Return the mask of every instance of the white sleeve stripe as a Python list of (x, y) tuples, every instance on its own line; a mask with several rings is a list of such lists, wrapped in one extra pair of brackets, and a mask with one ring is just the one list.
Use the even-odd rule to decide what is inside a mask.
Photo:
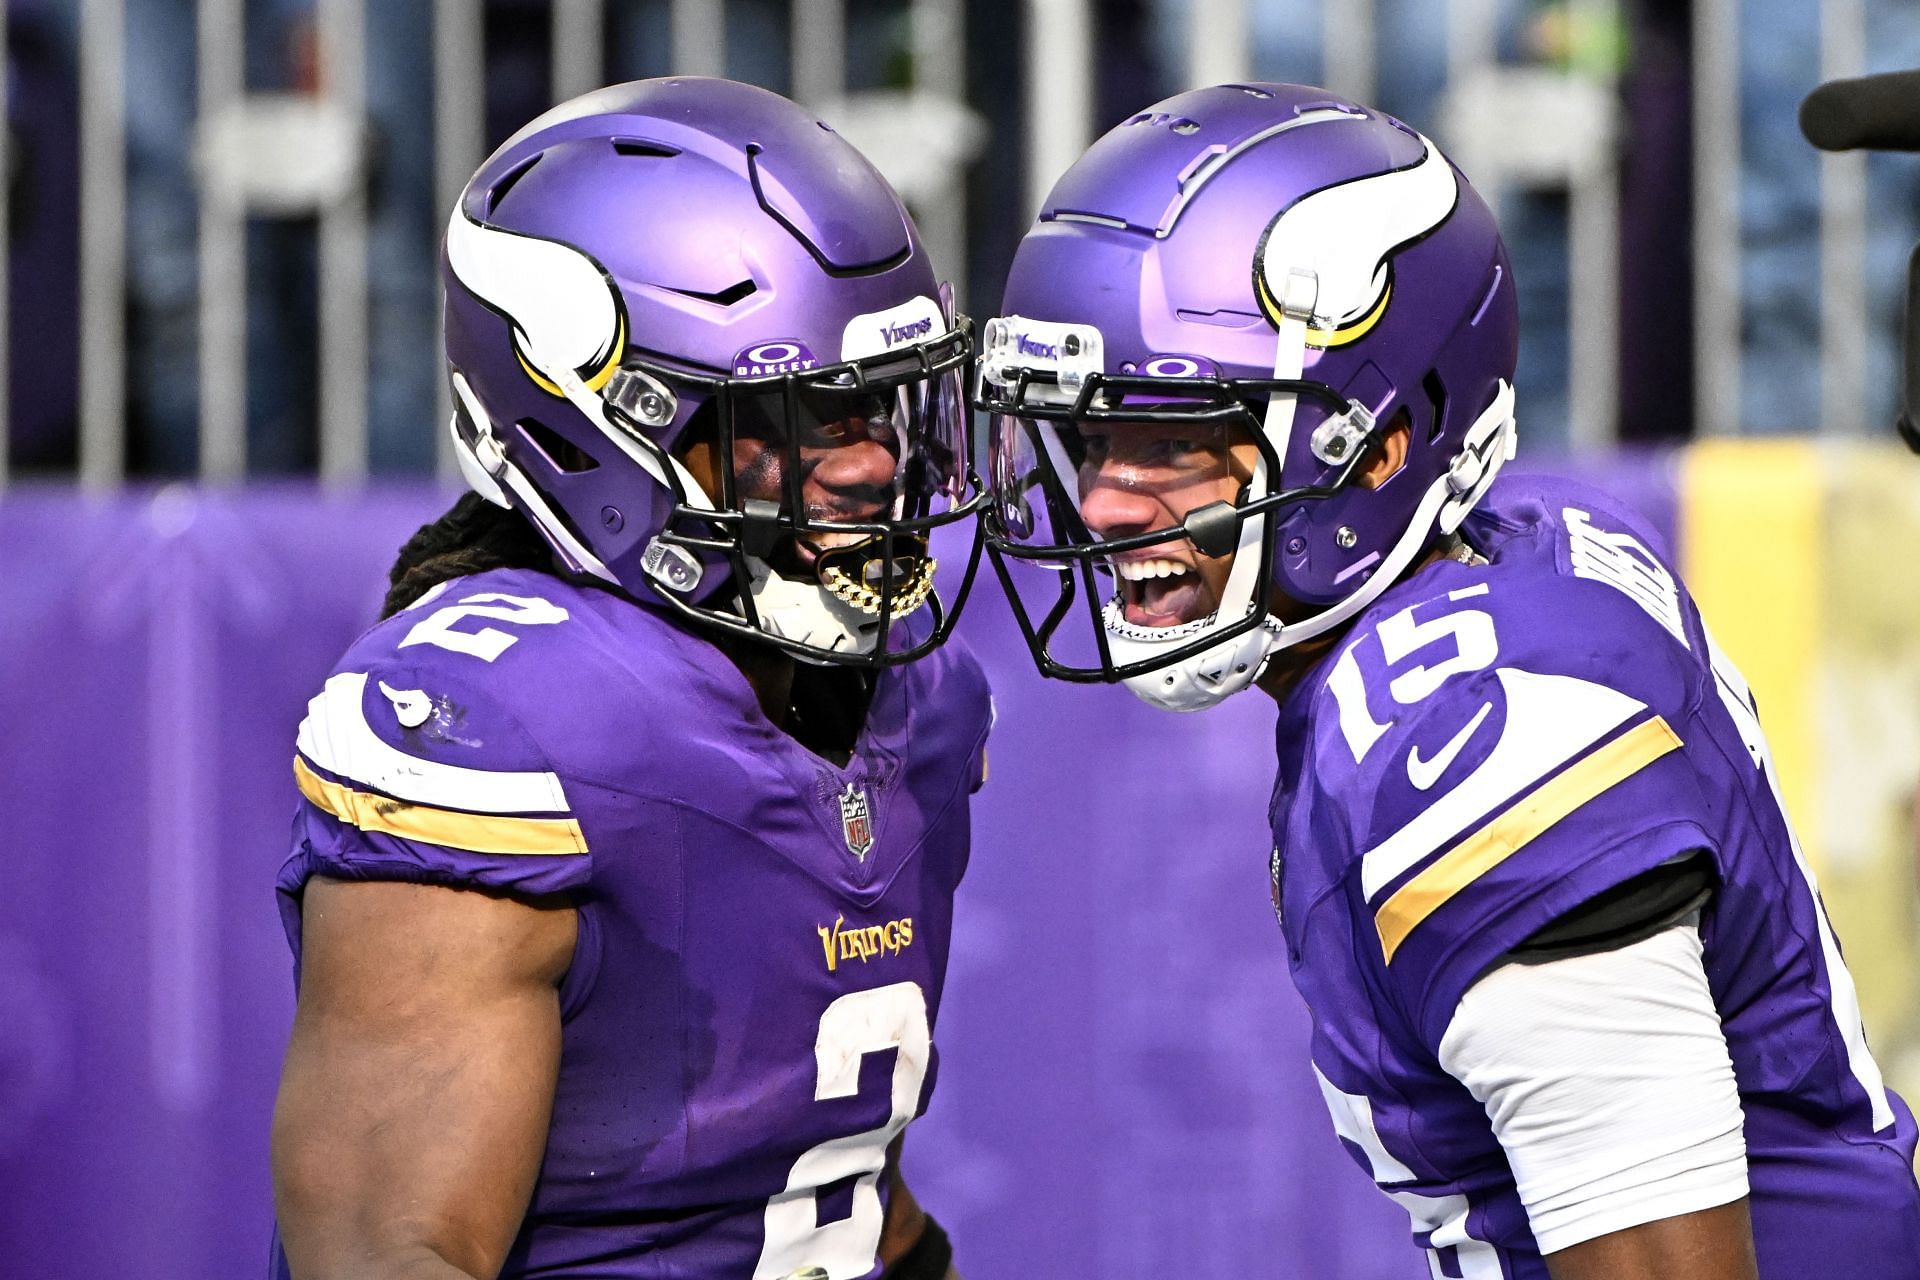
[(1494, 810), (1575, 757), (1644, 708), (1645, 704), (1613, 689), (1575, 677), (1540, 674), (1504, 667), (1495, 670), (1507, 704), (1502, 736), (1479, 767), (1453, 789), (1422, 808), (1412, 820), (1362, 856), (1363, 895), (1371, 900), (1381, 889)]
[(319, 695), (312, 699), (298, 733), (297, 748), (310, 762), (340, 777), (412, 803), (491, 814), (567, 813), (569, 808), (560, 779), (552, 772), (482, 770), (444, 764), (413, 756), (384, 742), (367, 722), (362, 706), (368, 676), (363, 673), (341, 673), (330, 678)]
[(1543, 1253), (1611, 1232), (1734, 1200), (1747, 1193), (1743, 1120), (1733, 1068), (1705, 974), (1698, 930), (1691, 920), (1627, 947), (1535, 965), (1508, 964), (1483, 977), (1462, 998), (1440, 1045), (1440, 1061), (1485, 1106)]

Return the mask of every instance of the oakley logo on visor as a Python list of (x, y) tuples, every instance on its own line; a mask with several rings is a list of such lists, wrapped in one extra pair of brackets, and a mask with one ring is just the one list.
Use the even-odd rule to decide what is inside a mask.
[(780, 340), (758, 344), (740, 351), (733, 359), (733, 376), (748, 377), (804, 371), (818, 367), (819, 362), (804, 344), (794, 340)]
[(1217, 376), (1219, 371), (1214, 362), (1203, 357), (1170, 354), (1151, 356), (1138, 367), (1141, 375), (1160, 378), (1188, 378)]

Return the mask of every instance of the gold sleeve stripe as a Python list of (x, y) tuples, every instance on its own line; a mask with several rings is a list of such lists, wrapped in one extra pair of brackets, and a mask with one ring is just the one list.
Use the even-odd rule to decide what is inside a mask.
[(1393, 893), (1376, 911), (1376, 925), (1387, 963), (1412, 930), (1464, 888), (1588, 802), (1681, 745), (1681, 740), (1662, 717), (1652, 717), (1586, 756), (1472, 834)]
[(319, 777), (296, 755), (293, 768), (300, 791), (313, 804), (342, 821), (364, 830), (481, 853), (525, 855), (566, 855), (587, 853), (584, 835), (576, 820), (474, 814), (415, 804), (356, 790)]

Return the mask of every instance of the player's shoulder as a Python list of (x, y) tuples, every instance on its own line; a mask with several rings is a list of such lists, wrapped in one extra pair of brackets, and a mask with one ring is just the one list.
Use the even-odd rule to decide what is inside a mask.
[[(343, 761), (355, 742), (372, 751), (374, 741), (406, 758), (375, 750), (385, 782), (414, 759), (492, 773), (562, 769), (593, 773), (602, 744), (618, 740), (629, 753), (647, 738), (649, 728), (676, 723), (678, 709), (661, 705), (682, 695), (686, 685), (673, 672), (691, 665), (690, 638), (638, 606), (611, 594), (534, 570), (502, 569), (451, 580), (364, 632), (347, 650), (310, 704), (301, 728), (301, 751), (319, 750)], [(607, 732), (622, 723), (624, 734)]]
[(591, 834), (603, 777), (599, 729), (580, 718), (607, 683), (593, 619), (593, 593), (547, 574), (526, 570), (496, 570), (450, 581), (358, 636), (309, 701), (297, 732), (292, 772), (305, 803), (296, 816), (294, 854), (282, 868), (281, 888), (293, 893), (314, 873), (354, 879), (398, 879), (544, 894), (577, 888), (592, 874)]
[(1574, 646), (1577, 635), (1594, 628), (1653, 644), (1660, 632), (1670, 644), (1639, 656), (1649, 663), (1664, 657), (1687, 661), (1700, 650), (1699, 626), (1693, 604), (1663, 540), (1639, 512), (1604, 491), (1568, 478), (1524, 475), (1497, 483), (1484, 505), (1471, 516), (1462, 532), (1497, 567), (1487, 581), (1499, 590), (1498, 608), (1530, 617), (1523, 631), (1544, 646)]
[(1598, 490), (1570, 481), (1538, 476), (1497, 484), (1486, 505), (1468, 520), (1462, 557), (1439, 560), (1382, 594), (1344, 638), (1340, 649), (1394, 684), (1400, 702), (1419, 705), (1460, 675), (1492, 681), (1502, 668), (1575, 678), (1656, 700), (1685, 695), (1705, 666), (1703, 636), (1692, 601), (1657, 537), (1636, 513)]
[(1465, 530), (1473, 557), (1435, 562), (1388, 591), (1361, 616), (1317, 670), (1307, 707), (1316, 787), (1324, 802), (1343, 812), (1359, 848), (1369, 847), (1431, 808), (1489, 806), (1538, 782), (1551, 771), (1643, 721), (1677, 726), (1701, 696), (1706, 666), (1697, 616), (1653, 536), (1632, 514), (1599, 492), (1565, 482), (1538, 482), (1501, 488)]
[(1711, 808), (1687, 742), (1712, 681), (1696, 616), (1648, 531), (1600, 494), (1559, 485), (1508, 489), (1466, 531), (1476, 555), (1431, 563), (1382, 594), (1314, 671), (1311, 685), (1290, 700), (1282, 730), (1308, 745), (1291, 772), (1288, 830), (1311, 836), (1326, 877), (1346, 885), (1345, 901), (1379, 944), (1379, 962), (1405, 985), (1428, 1033), (1485, 966), (1570, 909), (1681, 853), (1713, 845)]

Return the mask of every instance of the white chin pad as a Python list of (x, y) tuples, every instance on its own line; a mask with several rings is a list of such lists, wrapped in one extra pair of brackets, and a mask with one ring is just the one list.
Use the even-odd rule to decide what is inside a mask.
[(1259, 677), (1272, 651), (1276, 632), (1271, 618), (1257, 627), (1222, 641), (1193, 656), (1164, 668), (1126, 679), (1123, 684), (1146, 703), (1171, 711), (1195, 711), (1205, 709), (1250, 686)]
[(837, 653), (868, 655), (875, 650), (880, 630), (880, 619), (834, 597), (819, 585), (797, 582), (784, 577), (759, 560), (750, 558), (753, 606), (761, 629), (772, 636), (812, 648)]

